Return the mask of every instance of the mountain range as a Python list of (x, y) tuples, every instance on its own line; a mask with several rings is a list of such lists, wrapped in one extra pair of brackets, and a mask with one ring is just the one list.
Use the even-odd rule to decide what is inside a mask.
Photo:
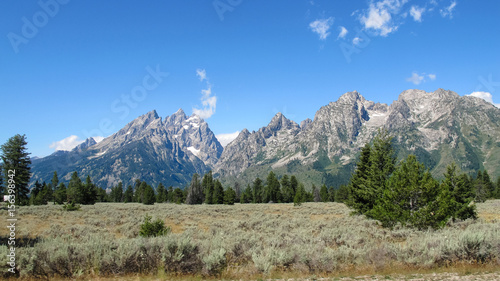
[(80, 175), (88, 175), (101, 187), (111, 187), (121, 181), (125, 184), (132, 184), (135, 179), (145, 180), (155, 186), (159, 183), (182, 187), (186, 186), (194, 173), (202, 174), (210, 170), (228, 186), (238, 182), (248, 184), (256, 177), (264, 178), (271, 169), (278, 175), (287, 173), (296, 175), (298, 179), (308, 184), (336, 186), (347, 182), (354, 168), (361, 147), (372, 140), (380, 128), (386, 128), (394, 138), (394, 148), (399, 159), (414, 153), (436, 177), (441, 177), (447, 165), (454, 161), (463, 171), (473, 173), (485, 168), (493, 178), (500, 176), (500, 109), (481, 99), (470, 96), (459, 96), (455, 92), (439, 89), (434, 92), (415, 90), (403, 91), (391, 105), (369, 101), (356, 91), (345, 93), (336, 101), (322, 107), (317, 111), (313, 120), (307, 119), (298, 124), (279, 113), (274, 116), (268, 125), (252, 132), (245, 129), (233, 141), (223, 148), (205, 121), (196, 115), (188, 116), (181, 110), (163, 119), (154, 111), (139, 117), (114, 134), (97, 143), (91, 137), (71, 151), (58, 151), (44, 158), (32, 159), (32, 180), (50, 180), (54, 171), (67, 181), (74, 170)]

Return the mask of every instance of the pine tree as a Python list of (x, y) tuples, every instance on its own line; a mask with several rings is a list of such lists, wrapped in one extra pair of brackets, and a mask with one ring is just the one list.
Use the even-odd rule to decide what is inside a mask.
[(498, 199), (500, 199), (500, 175), (497, 179), (496, 186), (495, 198)]
[(330, 186), (328, 190), (328, 201), (331, 202), (336, 202), (337, 198), (336, 200), (336, 193), (337, 193), (334, 187), (332, 186)]
[(97, 201), (98, 190), (97, 189), (98, 187), (93, 184), (89, 175), (86, 178), (85, 184), (83, 186), (83, 199), (81, 203), (80, 201), (81, 204), (92, 205)]
[(214, 186), (213, 198), (212, 200), (213, 204), (223, 204), (224, 202), (224, 190), (222, 185), (220, 181), (218, 180), (216, 180)]
[(161, 203), (167, 201), (167, 191), (162, 183), (159, 183), (157, 187), (157, 198), (156, 202)]
[(491, 179), (487, 171), (488, 170), (484, 170), (482, 177), (482, 180), (485, 186), (485, 187), (487, 194), (487, 198), (494, 198), (495, 186), (491, 180)]
[(329, 200), (329, 193), (327, 188), (325, 184), (324, 183), (321, 187), (320, 192), (319, 191), (320, 198), (322, 202), (328, 202)]
[[(29, 204), (32, 205), (34, 205), (35, 204), (35, 200), (38, 194), (42, 191), (43, 187), (43, 185), (37, 180), (34, 184), (34, 185), (30, 192), (30, 200)], [(38, 205), (40, 205), (41, 204), (36, 204)]]
[(264, 186), (263, 198), (263, 202), (265, 203), (272, 202), (276, 203), (280, 202), (281, 197), (280, 190), (280, 184), (273, 171), (270, 171), (267, 177), (267, 183), (265, 187)]
[(253, 192), (251, 186), (248, 184), (246, 188), (242, 194), (240, 199), (240, 203), (251, 203), (253, 200)]
[(143, 204), (148, 205), (152, 205), (155, 203), (156, 199), (154, 189), (149, 185), (144, 182), (142, 183), (145, 184), (144, 191)]
[[(1, 162), (0, 165), (0, 196), (5, 194), (5, 190), (3, 184), (3, 168)], [(3, 198), (2, 199), (3, 201)]]
[(171, 186), (169, 186), (167, 190), (167, 201), (170, 203), (174, 203), (173, 196), (174, 195), (173, 191), (173, 187)]
[(234, 205), (236, 197), (236, 192), (230, 187), (228, 187), (224, 192), (224, 198), (223, 203), (227, 205)]
[(361, 151), (361, 155), (354, 174), (351, 178), (348, 188), (349, 191), (340, 195), (348, 194), (349, 198), (340, 197), (342, 201), (340, 202), (345, 202), (349, 206), (353, 208), (359, 212), (357, 213), (366, 213), (370, 208), (369, 204), (371, 200), (367, 195), (365, 191), (369, 185), (369, 175), (370, 169), (372, 165), (370, 156), (372, 151), (371, 145), (366, 144)]
[(183, 191), (179, 188), (175, 188), (172, 193), (173, 193), (172, 198), (172, 202), (178, 204), (180, 204), (185, 201)]
[(289, 175), (284, 174), (281, 180), (281, 183), (282, 195), (283, 199), (282, 202), (287, 203), (293, 202), (294, 193), (292, 187), (291, 182), (288, 176)]
[(254, 180), (252, 188), (253, 194), (253, 203), (262, 203), (262, 190), (263, 192), (262, 184), (262, 180), (258, 177)]
[(488, 197), (488, 193), (489, 193), (487, 185), (484, 181), (483, 174), (480, 169), (477, 174), (476, 178), (473, 182), (474, 190), (475, 195), (474, 198), (476, 202), (484, 202)]
[(62, 204), (67, 201), (67, 192), (65, 184), (61, 182), (61, 183), (58, 184), (57, 188), (54, 193), (54, 199), (55, 203), (60, 204)]
[(294, 206), (299, 206), (304, 202), (306, 202), (306, 197), (307, 197), (305, 189), (303, 184), (301, 183), (300, 183), (295, 193), (294, 200)]
[(134, 188), (134, 202), (141, 203), (143, 202), (144, 198), (144, 188), (146, 187), (147, 183), (143, 182), (145, 183), (145, 185), (141, 184), (143, 183), (140, 179), (136, 179), (135, 181)]
[(71, 176), (71, 178), (68, 184), (67, 193), (67, 201), (68, 203), (79, 204), (84, 201), (83, 200), (83, 184), (76, 171), (74, 171)]
[[(0, 157), (3, 163), (2, 167), (4, 180), (3, 181), (6, 185), (9, 183), (9, 179), (14, 180), (15, 184), (15, 205), (29, 205), (29, 191), (30, 172), (31, 160), (27, 151), (27, 145), (26, 136), (17, 134), (9, 139), (6, 143), (1, 146), (2, 153)], [(9, 176), (13, 176), (13, 178), (9, 178)]]
[(314, 202), (321, 202), (321, 198), (320, 191), (313, 183), (312, 188), (312, 198)]
[(294, 200), (295, 194), (298, 189), (299, 185), (297, 178), (293, 175), (290, 177), (290, 181), (291, 193), (291, 203)]
[(454, 220), (459, 219), (476, 218), (477, 216), (475, 208), (475, 205), (471, 204), (474, 195), (472, 186), (467, 176), (458, 176), (459, 172), (454, 162), (447, 167), (444, 180), (441, 185), (441, 189), (444, 194), (442, 204), (446, 209), (441, 211), (441, 213), (445, 213), (450, 216)]
[(133, 187), (130, 185), (128, 185), (123, 195), (123, 202), (125, 203), (129, 203), (134, 201), (134, 197), (133, 199), (134, 194)]
[(202, 204), (204, 199), (203, 192), (203, 190), (200, 182), (199, 175), (195, 173), (192, 178), (191, 183), (187, 191), (186, 202), (186, 204)]
[(351, 189), (346, 185), (340, 185), (340, 186), (336, 193), (335, 194), (335, 201), (337, 202), (344, 203), (348, 202), (348, 201), (351, 197), (350, 193)]
[(202, 188), (205, 196), (204, 201), (207, 204), (216, 204), (213, 200), (214, 186), (214, 182), (213, 178), (212, 171), (207, 172), (203, 177), (202, 184)]
[(120, 181), (117, 186), (112, 187), (111, 190), (111, 198), (112, 202), (122, 202), (123, 200), (123, 183)]
[(240, 200), (242, 193), (241, 188), (239, 182), (235, 182), (234, 186), (235, 196), (235, 202), (240, 202)]

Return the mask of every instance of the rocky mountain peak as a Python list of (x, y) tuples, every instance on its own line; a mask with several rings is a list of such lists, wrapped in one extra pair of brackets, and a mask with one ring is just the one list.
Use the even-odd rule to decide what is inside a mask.
[(85, 141), (74, 148), (73, 149), (72, 151), (81, 152), (86, 150), (90, 147), (98, 143), (94, 140), (95, 139), (91, 137), (85, 140)]
[(293, 121), (288, 119), (280, 112), (274, 116), (270, 122), (267, 127), (270, 130), (274, 132), (278, 131), (282, 129), (295, 129), (299, 127), (298, 124)]
[(307, 129), (307, 128), (312, 122), (313, 121), (309, 118), (306, 119), (302, 121), (301, 120), (300, 127), (302, 131), (303, 129), (303, 131)]

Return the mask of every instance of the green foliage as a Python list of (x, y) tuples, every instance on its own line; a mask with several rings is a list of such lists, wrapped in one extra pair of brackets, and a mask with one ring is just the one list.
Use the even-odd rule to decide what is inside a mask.
[(76, 211), (80, 210), (80, 205), (73, 202), (67, 202), (69, 203), (65, 204), (62, 206), (63, 210), (70, 211)]
[(189, 187), (187, 192), (186, 203), (191, 205), (196, 204), (202, 204), (204, 200), (203, 190), (200, 182), (199, 175), (195, 173), (192, 178), (191, 183)]
[(126, 203), (133, 202), (133, 197), (134, 193), (133, 189), (131, 185), (128, 185), (126, 190), (125, 191), (123, 195), (123, 202)]
[(321, 201), (323, 202), (327, 202), (330, 201), (329, 198), (329, 194), (328, 189), (325, 184), (323, 184), (320, 189), (320, 193), (319, 191)]
[(63, 204), (67, 199), (67, 190), (65, 184), (61, 182), (57, 187), (57, 188), (54, 193), (54, 202), (58, 204)]
[(288, 175), (285, 174), (281, 179), (281, 186), (282, 198), (282, 202), (285, 203), (293, 202), (294, 192), (292, 188), (290, 179), (289, 179)]
[(175, 188), (172, 193), (172, 200), (171, 202), (178, 204), (180, 204), (186, 201), (186, 197), (183, 191), (179, 188)]
[(253, 203), (262, 203), (262, 191), (263, 193), (262, 180), (258, 177), (254, 180), (252, 188), (253, 194)]
[(202, 188), (204, 192), (205, 196), (205, 203), (208, 204), (215, 204), (213, 201), (214, 186), (214, 182), (213, 178), (212, 171), (210, 171), (204, 175), (202, 181)]
[(112, 187), (111, 190), (110, 197), (112, 202), (122, 202), (124, 198), (123, 189), (123, 183), (120, 181), (117, 186)]
[(227, 205), (234, 205), (236, 197), (236, 193), (235, 190), (230, 187), (228, 187), (224, 192), (224, 201), (223, 203)]
[(262, 201), (264, 203), (272, 202), (276, 203), (281, 202), (281, 199), (280, 184), (276, 176), (273, 171), (270, 171), (267, 177), (266, 185), (263, 192)]
[[(2, 154), (1, 152), (0, 158), (3, 163), (2, 167), (3, 171), (3, 181), (7, 187), (13, 179), (15, 186), (15, 204), (21, 206), (29, 204), (29, 190), (30, 172), (31, 160), (27, 151), (27, 145), (26, 136), (17, 134), (9, 139), (7, 142), (0, 147)], [(14, 175), (14, 178), (9, 178), (9, 175)], [(14, 171), (16, 173), (9, 172), (10, 171)]]
[(406, 160), (395, 166), (395, 159), (391, 143), (393, 139), (383, 130), (375, 139), (373, 147), (368, 144), (362, 149), (360, 159), (347, 189), (341, 187), (337, 194), (337, 201), (343, 201), (347, 199), (346, 204), (352, 208), (359, 214), (363, 214), (370, 218), (378, 220), (386, 227), (394, 227), (397, 223), (421, 229), (443, 227), (450, 218), (464, 220), (470, 218), (477, 218), (474, 204), (471, 203), (474, 195), (471, 181), (466, 174), (459, 175), (455, 164), (448, 166), (444, 181), (440, 184), (432, 178), (430, 173), (423, 164), (418, 161), (416, 155), (409, 155)]
[(160, 219), (158, 219), (151, 223), (152, 217), (147, 215), (146, 214), (143, 225), (142, 223), (140, 227), (139, 235), (143, 237), (153, 237), (162, 236), (166, 235), (172, 231), (169, 227), (165, 227), (164, 222)]
[(219, 180), (215, 180), (214, 187), (212, 202), (214, 204), (223, 204), (224, 202), (224, 190), (222, 185), (220, 181)]
[(250, 185), (247, 185), (247, 186), (242, 194), (240, 198), (240, 203), (244, 204), (245, 203), (252, 203), (253, 199), (253, 193), (252, 189)]
[(144, 194), (143, 201), (142, 203), (146, 205), (152, 205), (156, 202), (156, 198), (154, 190), (151, 186), (146, 184), (145, 188), (144, 189)]
[(307, 201), (307, 195), (303, 184), (301, 183), (300, 183), (294, 197), (294, 206), (300, 206), (302, 203)]
[(167, 191), (163, 184), (161, 183), (159, 183), (157, 187), (157, 193), (156, 202), (161, 203), (166, 202), (168, 196)]

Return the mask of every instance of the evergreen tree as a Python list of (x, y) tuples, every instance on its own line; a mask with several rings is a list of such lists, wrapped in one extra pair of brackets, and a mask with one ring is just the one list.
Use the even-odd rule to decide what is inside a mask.
[(327, 188), (325, 184), (324, 183), (321, 187), (320, 192), (319, 191), (320, 198), (322, 202), (326, 202), (330, 201), (329, 198), (329, 193)]
[(488, 197), (488, 188), (483, 178), (483, 174), (481, 170), (479, 170), (475, 179), (473, 182), (474, 190), (475, 195), (474, 198), (476, 202), (484, 202)]
[(234, 186), (235, 196), (235, 202), (240, 202), (241, 194), (242, 194), (241, 189), (239, 182), (235, 182)]
[(57, 190), (59, 183), (58, 175), (56, 171), (54, 171), (52, 179), (49, 188), (50, 186), (50, 193), (49, 200), (55, 200), (55, 191)]
[(214, 185), (214, 189), (212, 203), (215, 204), (223, 204), (224, 202), (224, 190), (222, 185), (220, 181), (218, 180), (216, 180)]
[(236, 192), (230, 187), (228, 187), (224, 192), (224, 196), (223, 203), (227, 205), (234, 205), (236, 197)]
[(202, 204), (204, 199), (203, 192), (203, 190), (200, 182), (199, 175), (195, 173), (192, 178), (191, 183), (187, 191), (186, 202), (186, 204)]
[(290, 202), (292, 202), (294, 200), (295, 194), (298, 189), (299, 185), (297, 178), (293, 175), (290, 178), (290, 184), (292, 195), (291, 193), (291, 198), (292, 198)]
[(156, 199), (154, 189), (149, 185), (144, 182), (142, 183), (145, 184), (144, 191), (143, 204), (148, 205), (152, 205), (155, 203)]
[(253, 200), (253, 193), (252, 189), (250, 185), (247, 185), (246, 189), (244, 191), (241, 196), (240, 201), (240, 203), (251, 203)]
[(444, 180), (441, 185), (442, 192), (444, 192), (446, 196), (444, 196), (445, 200), (442, 204), (447, 208), (441, 212), (447, 214), (452, 217), (453, 220), (459, 219), (464, 220), (468, 218), (477, 218), (477, 214), (475, 209), (475, 205), (471, 204), (474, 194), (471, 182), (466, 175), (459, 176), (459, 172), (454, 162), (447, 167)]
[(133, 199), (134, 194), (133, 187), (130, 185), (128, 185), (124, 193), (123, 194), (123, 202), (125, 203), (129, 203), (134, 201), (134, 197)]
[(161, 203), (166, 202), (167, 200), (167, 191), (162, 183), (159, 183), (157, 187), (157, 198), (156, 202)]
[(135, 181), (134, 188), (134, 201), (138, 203), (142, 203), (144, 200), (144, 194), (145, 188), (147, 185), (147, 183), (143, 182), (145, 183), (143, 186), (142, 182), (143, 183), (140, 179), (136, 179)]
[(85, 184), (83, 186), (83, 191), (82, 189), (83, 197), (81, 202), (78, 203), (89, 205), (94, 205), (97, 200), (98, 187), (93, 184), (89, 175), (86, 178)]
[(498, 199), (500, 199), (500, 175), (497, 179), (496, 186), (495, 198)]
[(491, 179), (487, 171), (485, 169), (482, 176), (482, 180), (485, 186), (485, 187), (487, 194), (487, 198), (493, 198), (494, 196), (495, 190), (495, 186), (491, 180)]
[[(370, 184), (369, 183), (369, 175), (370, 169), (372, 165), (370, 156), (372, 151), (371, 145), (366, 144), (361, 151), (361, 155), (355, 171), (349, 183), (348, 190), (342, 190), (339, 201), (344, 202), (350, 207), (358, 211), (358, 213), (365, 213), (371, 208), (370, 203), (372, 200), (366, 192), (366, 190)], [(348, 195), (350, 198), (344, 198), (344, 195)]]
[(304, 202), (306, 202), (307, 197), (305, 189), (303, 184), (301, 183), (300, 183), (295, 193), (294, 198), (294, 206), (299, 206)]
[(267, 177), (267, 183), (265, 187), (264, 186), (263, 198), (263, 202), (265, 203), (272, 202), (276, 203), (280, 202), (281, 197), (280, 190), (280, 184), (273, 171), (270, 171)]
[(120, 181), (117, 186), (112, 187), (110, 197), (111, 195), (111, 201), (114, 202), (122, 202), (123, 200), (123, 183)]
[(42, 184), (42, 188), (34, 197), (30, 197), (33, 198), (32, 204), (35, 205), (47, 205), (50, 195), (50, 190), (49, 192), (50, 187), (45, 182)]
[(351, 189), (346, 185), (340, 185), (340, 186), (336, 193), (335, 194), (335, 201), (337, 202), (344, 203), (348, 202), (348, 201), (351, 197), (350, 193)]
[(282, 202), (287, 203), (293, 202), (294, 193), (292, 187), (291, 182), (288, 176), (288, 175), (285, 174), (282, 178), (281, 180), (282, 198), (283, 196)]
[[(35, 205), (35, 200), (36, 199), (38, 194), (41, 193), (42, 189), (43, 189), (43, 185), (37, 180), (34, 184), (34, 185), (30, 192), (30, 200), (29, 204), (31, 205)], [(40, 204), (36, 204), (37, 205), (42, 205)]]
[(212, 171), (210, 171), (204, 175), (202, 182), (202, 188), (205, 195), (204, 202), (207, 204), (217, 204), (213, 201), (214, 187), (214, 182), (213, 178)]
[(67, 195), (66, 188), (65, 184), (61, 182), (61, 183), (58, 184), (57, 188), (54, 193), (54, 199), (55, 203), (60, 204), (62, 204), (67, 201)]
[(167, 190), (167, 201), (170, 203), (174, 203), (173, 196), (174, 195), (173, 192), (173, 187), (171, 186), (169, 186)]
[(262, 180), (258, 177), (254, 180), (252, 188), (253, 194), (253, 203), (262, 203), (262, 193), (263, 189), (262, 184)]
[(179, 188), (175, 188), (172, 193), (172, 202), (178, 204), (180, 204), (185, 201), (183, 191)]
[(312, 201), (316, 202), (320, 202), (322, 201), (321, 198), (320, 191), (313, 183), (312, 188)]
[(106, 190), (102, 188), (95, 186), (96, 194), (95, 202), (110, 202), (110, 199), (108, 195)]
[[(15, 204), (20, 206), (29, 204), (29, 197), (30, 189), (29, 191), (30, 172), (31, 160), (27, 151), (27, 145), (26, 136), (17, 134), (9, 139), (6, 143), (1, 146), (1, 152), (0, 158), (4, 164), (2, 165), (3, 171), (4, 183), (8, 186), (9, 179), (14, 180), (15, 184), (14, 194), (15, 196)], [(9, 178), (10, 175), (14, 178)]]
[[(1, 162), (0, 165), (0, 196), (5, 194), (5, 190), (3, 184), (3, 168)], [(3, 198), (2, 199), (3, 201)]]
[(76, 171), (74, 171), (71, 176), (71, 178), (68, 184), (67, 193), (67, 202), (69, 203), (78, 204), (82, 202), (83, 202), (83, 184)]

